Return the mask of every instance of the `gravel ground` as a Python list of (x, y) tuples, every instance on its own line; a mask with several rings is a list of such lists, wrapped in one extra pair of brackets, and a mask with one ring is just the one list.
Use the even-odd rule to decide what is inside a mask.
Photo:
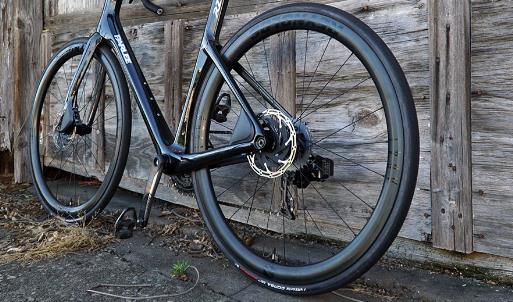
[[(2, 186), (0, 190), (0, 264), (0, 301), (115, 301), (116, 298), (86, 292), (93, 289), (127, 297), (151, 296), (168, 294), (175, 295), (193, 289), (185, 294), (157, 299), (153, 301), (407, 301), (415, 300), (428, 301), (513, 301), (513, 291), (511, 287), (497, 285), (452, 274), (437, 273), (390, 260), (384, 260), (358, 281), (346, 288), (322, 296), (303, 298), (287, 297), (264, 289), (253, 283), (238, 272), (219, 254), (207, 235), (196, 212), (162, 203), (153, 211), (151, 225), (147, 230), (136, 232), (133, 238), (125, 240), (116, 240), (109, 235), (114, 216), (107, 214), (95, 224), (84, 228), (97, 245), (58, 245), (60, 236), (66, 236), (69, 227), (56, 223), (48, 223), (48, 218), (38, 205), (32, 194), (23, 187)], [(52, 253), (39, 255), (33, 260), (2, 261), (6, 255), (36, 250), (42, 245), (49, 246)], [(139, 196), (119, 191), (107, 213), (114, 213), (125, 205), (139, 201)], [(184, 260), (197, 269), (200, 278), (193, 268), (188, 268), (186, 281), (171, 277), (171, 267), (178, 261)], [(101, 284), (146, 285), (141, 287), (96, 287)], [(40, 225), (51, 225), (50, 231), (41, 230)], [(30, 226), (30, 232), (23, 228), (24, 224)]]

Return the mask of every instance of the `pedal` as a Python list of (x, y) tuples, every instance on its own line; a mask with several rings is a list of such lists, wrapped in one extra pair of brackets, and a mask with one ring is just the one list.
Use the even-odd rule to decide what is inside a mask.
[(167, 162), (167, 157), (160, 155), (155, 158), (153, 167), (150, 173), (146, 186), (145, 192), (143, 199), (144, 208), (141, 206), (139, 218), (135, 209), (136, 208), (128, 208), (123, 211), (116, 221), (114, 227), (114, 235), (116, 238), (123, 239), (132, 238), (135, 227), (143, 228), (147, 226), (151, 209), (160, 180), (165, 166)]
[(219, 123), (223, 123), (227, 121), (227, 116), (231, 110), (231, 97), (228, 93), (224, 93), (220, 95), (216, 101), (215, 107), (212, 115), (212, 119)]
[(117, 219), (114, 226), (114, 236), (119, 239), (127, 239), (133, 237), (133, 232), (136, 226), (137, 222), (137, 216), (135, 208), (126, 208), (120, 215)]

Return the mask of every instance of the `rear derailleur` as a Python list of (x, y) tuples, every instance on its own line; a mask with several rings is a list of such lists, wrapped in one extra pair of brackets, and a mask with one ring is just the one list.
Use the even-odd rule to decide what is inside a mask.
[(282, 175), (280, 188), (281, 192), (281, 206), (280, 213), (291, 220), (295, 220), (297, 216), (298, 203), (299, 199), (298, 189), (305, 189), (314, 181), (319, 182), (323, 182), (334, 175), (334, 164), (333, 160), (316, 155), (312, 155), (306, 164), (302, 168), (295, 171), (289, 171)]

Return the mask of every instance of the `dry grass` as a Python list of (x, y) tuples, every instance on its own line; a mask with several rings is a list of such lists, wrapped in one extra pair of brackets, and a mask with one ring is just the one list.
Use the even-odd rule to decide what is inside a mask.
[(57, 257), (67, 253), (83, 250), (93, 250), (101, 248), (113, 240), (107, 228), (108, 224), (106, 220), (94, 222), (87, 226), (70, 225), (54, 218), (49, 218), (34, 196), (23, 187), (18, 186), (2, 185), (0, 189), (0, 229), (7, 234), (4, 238), (0, 238), (0, 265), (15, 261), (28, 262)]
[(173, 206), (167, 206), (171, 210), (163, 210), (160, 216), (168, 219), (169, 223), (162, 225), (151, 224), (144, 230), (154, 239), (161, 237), (167, 247), (176, 252), (186, 252), (190, 255), (200, 257), (208, 257), (216, 259), (222, 258), (223, 256), (208, 234), (198, 210)]

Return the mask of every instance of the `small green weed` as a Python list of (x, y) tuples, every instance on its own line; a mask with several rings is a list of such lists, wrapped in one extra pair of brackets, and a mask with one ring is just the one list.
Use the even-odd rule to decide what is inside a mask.
[(180, 280), (184, 281), (188, 281), (189, 279), (186, 272), (190, 266), (188, 262), (186, 261), (177, 261), (172, 267), (171, 276)]

